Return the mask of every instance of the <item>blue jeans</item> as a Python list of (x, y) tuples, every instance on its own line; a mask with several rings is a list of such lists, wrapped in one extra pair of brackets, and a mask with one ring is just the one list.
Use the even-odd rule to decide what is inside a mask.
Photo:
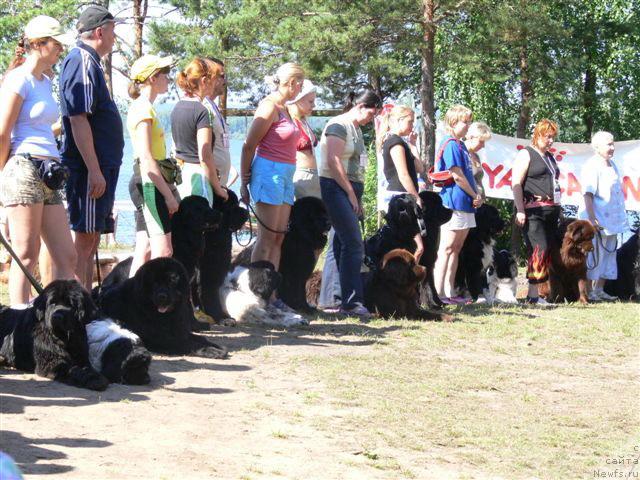
[[(363, 287), (360, 272), (364, 251), (363, 241), (357, 216), (353, 209), (346, 193), (334, 179), (320, 177), (321, 194), (335, 232), (333, 247), (335, 257), (338, 267), (341, 287), (342, 303), (343, 308), (349, 309), (354, 307), (356, 302), (363, 303)], [(362, 196), (364, 188), (363, 183), (351, 182), (352, 187), (359, 201)]]

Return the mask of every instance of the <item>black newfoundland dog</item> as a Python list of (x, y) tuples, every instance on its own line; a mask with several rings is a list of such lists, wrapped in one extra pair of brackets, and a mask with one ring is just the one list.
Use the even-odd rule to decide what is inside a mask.
[[(314, 310), (307, 302), (305, 287), (314, 270), (318, 258), (327, 241), (327, 234), (331, 226), (327, 212), (322, 200), (314, 197), (305, 197), (295, 201), (291, 211), (288, 229), (283, 241), (279, 272), (282, 276), (282, 281), (277, 291), (278, 297), (295, 310), (308, 313)], [(234, 266), (246, 266), (250, 265), (253, 244), (240, 252), (233, 262)]]
[(608, 294), (617, 296), (620, 300), (640, 300), (640, 236), (637, 231), (617, 251), (616, 258), (618, 275), (616, 280), (608, 280), (605, 284), (605, 290)]
[(496, 207), (488, 204), (484, 204), (475, 211), (476, 227), (471, 229), (468, 234), (460, 253), (455, 282), (455, 286), (460, 295), (464, 295), (466, 291), (475, 301), (486, 287), (486, 271), (493, 263), (494, 248), (496, 241), (496, 236), (505, 228), (505, 223)]
[(441, 308), (443, 305), (438, 296), (436, 291), (433, 272), (439, 246), (440, 232), (440, 227), (451, 219), (452, 211), (444, 206), (441, 198), (439, 194), (431, 191), (424, 191), (419, 194), (423, 206), (422, 211), (423, 219), (425, 226), (425, 232), (422, 237), (424, 247), (424, 251), (419, 263), (426, 268), (426, 276), (420, 287), (420, 303), (430, 308)]
[(103, 292), (99, 298), (99, 306), (106, 315), (120, 322), (128, 329), (138, 335), (149, 350), (156, 353), (179, 355), (193, 355), (211, 358), (225, 358), (227, 354), (226, 349), (210, 342), (204, 338), (192, 333), (191, 324), (193, 317), (193, 310), (190, 299), (190, 289), (187, 274), (181, 263), (171, 258), (158, 258), (149, 261), (140, 268), (133, 277)]
[(373, 270), (365, 284), (365, 305), (372, 313), (376, 313), (385, 318), (404, 318), (416, 320), (452, 321), (452, 317), (446, 314), (424, 310), (419, 305), (418, 285), (425, 279), (425, 268), (417, 264), (413, 255), (409, 251), (401, 249), (394, 249), (386, 254), (383, 258), (379, 268)]
[(110, 382), (107, 378), (93, 369), (90, 364), (86, 327), (97, 315), (97, 309), (90, 295), (78, 282), (70, 280), (57, 280), (50, 283), (35, 300), (32, 306), (22, 310), (4, 308), (0, 313), (0, 365), (4, 365), (28, 372), (34, 372), (38, 375), (70, 385), (100, 391), (105, 390)]
[[(181, 200), (178, 211), (171, 217), (173, 257), (182, 263), (185, 268), (190, 279), (195, 282), (197, 268), (204, 251), (204, 232), (215, 230), (218, 226), (222, 216), (220, 212), (211, 208), (207, 200), (203, 197), (192, 195)], [(117, 264), (102, 283), (101, 289), (106, 290), (113, 286), (118, 284), (129, 278), (132, 257)]]
[(214, 230), (204, 231), (204, 250), (202, 255), (199, 259), (199, 266), (196, 281), (193, 285), (193, 303), (213, 319), (216, 323), (230, 326), (235, 325), (234, 321), (221, 303), (219, 291), (230, 268), (232, 252), (232, 234), (240, 229), (249, 218), (248, 210), (240, 206), (237, 195), (233, 191), (228, 190), (229, 197), (226, 202), (220, 197), (214, 195), (213, 209), (221, 214), (221, 219), (218, 228)]
[(387, 223), (365, 241), (365, 261), (371, 269), (377, 268), (386, 254), (395, 249), (403, 249), (415, 253), (417, 246), (413, 238), (421, 231), (418, 221), (420, 214), (415, 198), (410, 194), (405, 193), (393, 196), (389, 203), (387, 212), (384, 217)]

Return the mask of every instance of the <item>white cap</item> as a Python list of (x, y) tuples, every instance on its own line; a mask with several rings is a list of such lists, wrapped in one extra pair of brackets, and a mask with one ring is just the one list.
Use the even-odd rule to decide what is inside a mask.
[(317, 90), (317, 88), (310, 80), (306, 79), (303, 82), (302, 88), (299, 94), (292, 100), (286, 102), (289, 106), (297, 102), (307, 95), (311, 93), (315, 93)]
[(51, 17), (43, 15), (39, 15), (30, 20), (27, 24), (24, 31), (25, 36), (28, 40), (32, 40), (42, 38), (51, 37), (64, 45), (73, 45), (75, 42), (75, 35), (71, 33), (65, 33), (57, 20)]

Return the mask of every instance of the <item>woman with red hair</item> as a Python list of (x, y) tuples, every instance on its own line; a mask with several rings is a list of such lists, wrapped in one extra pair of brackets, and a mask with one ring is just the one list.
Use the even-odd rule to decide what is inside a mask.
[(538, 284), (548, 281), (550, 256), (549, 248), (554, 234), (558, 227), (561, 191), (558, 181), (559, 171), (555, 159), (549, 150), (553, 144), (558, 133), (557, 123), (547, 119), (542, 119), (535, 125), (531, 145), (519, 151), (515, 159), (512, 171), (512, 187), (516, 213), (515, 223), (523, 228), (526, 246), (529, 257), (527, 271), (527, 278), (529, 282), (527, 302), (543, 306), (549, 303), (538, 296)]

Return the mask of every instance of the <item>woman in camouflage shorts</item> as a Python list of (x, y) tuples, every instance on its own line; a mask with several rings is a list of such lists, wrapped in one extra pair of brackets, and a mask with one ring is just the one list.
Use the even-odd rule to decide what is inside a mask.
[[(57, 20), (46, 16), (37, 16), (28, 23), (25, 30), (29, 54), (24, 64), (5, 75), (0, 93), (0, 101), (3, 106), (0, 113), (0, 199), (6, 210), (12, 246), (21, 262), (32, 272), (37, 262), (41, 238), (47, 246), (53, 261), (53, 278), (73, 279), (76, 255), (60, 190), (53, 190), (46, 186), (40, 177), (37, 165), (44, 160), (59, 161), (59, 155), (51, 127), (59, 118), (59, 108), (52, 95), (51, 80), (45, 73), (56, 63), (63, 49), (63, 44), (73, 44), (73, 37), (64, 33)], [(31, 289), (29, 282), (16, 263), (12, 262), (9, 278), (9, 296), (11, 305), (29, 303)]]

